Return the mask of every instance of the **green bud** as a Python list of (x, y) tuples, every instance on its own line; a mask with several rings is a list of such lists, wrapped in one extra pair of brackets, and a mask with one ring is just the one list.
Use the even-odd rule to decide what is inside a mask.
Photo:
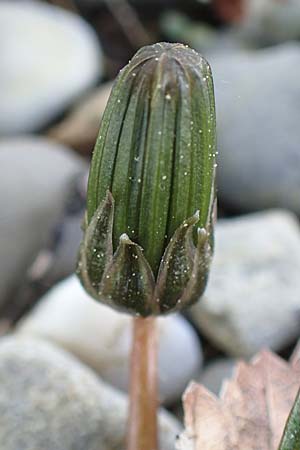
[(206, 60), (193, 50), (181, 44), (158, 43), (141, 49), (120, 73), (116, 80), (103, 117), (92, 160), (88, 185), (87, 214), (84, 238), (80, 250), (78, 273), (83, 285), (93, 297), (118, 309), (143, 316), (171, 312), (194, 303), (205, 289), (212, 253), (215, 186), (216, 129), (213, 84), (210, 68)]

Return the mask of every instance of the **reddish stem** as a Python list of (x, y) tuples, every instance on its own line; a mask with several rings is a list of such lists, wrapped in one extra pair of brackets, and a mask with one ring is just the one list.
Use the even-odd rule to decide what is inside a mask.
[(137, 317), (133, 319), (133, 343), (131, 357), (131, 370), (129, 396), (130, 394), (129, 415), (128, 431), (127, 440), (127, 450), (158, 450), (157, 433), (157, 334), (156, 320), (154, 317), (144, 318)]

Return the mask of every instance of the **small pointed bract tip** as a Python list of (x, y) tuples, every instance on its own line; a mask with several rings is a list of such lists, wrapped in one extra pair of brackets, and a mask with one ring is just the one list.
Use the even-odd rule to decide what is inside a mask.
[(200, 217), (200, 210), (197, 210), (194, 215), (193, 217), (194, 217), (197, 222), (199, 221)]
[(194, 225), (199, 221), (200, 217), (200, 212), (198, 209), (193, 215), (184, 221), (183, 226), (186, 227), (192, 226)]
[(120, 236), (119, 241), (120, 239), (120, 244), (133, 244), (133, 243), (130, 239), (128, 235), (125, 233), (124, 233)]
[(197, 229), (198, 239), (202, 239), (200, 240), (207, 238), (208, 234), (207, 230), (204, 228), (199, 228)]
[(114, 203), (114, 199), (112, 194), (109, 189), (108, 191), (107, 189), (106, 193), (106, 197), (107, 201), (113, 205)]

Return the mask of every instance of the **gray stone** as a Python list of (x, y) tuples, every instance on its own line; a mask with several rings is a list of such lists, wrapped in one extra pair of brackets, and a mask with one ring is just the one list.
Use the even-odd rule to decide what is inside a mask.
[(300, 314), (300, 280), (299, 276), (300, 264), (300, 236), (299, 225), (295, 217), (290, 213), (278, 210), (262, 213), (257, 213), (240, 218), (223, 220), (218, 223), (216, 229), (216, 249), (208, 286), (203, 298), (190, 310), (190, 316), (204, 334), (221, 349), (234, 356), (250, 357), (265, 346), (277, 351), (290, 343), (299, 336)]
[(85, 169), (85, 165), (80, 158), (64, 147), (41, 138), (33, 137), (19, 137), (0, 141), (0, 202), (1, 206), (0, 215), (0, 275), (0, 305), (3, 303), (12, 290), (19, 284), (39, 250), (45, 243), (50, 230), (54, 225), (60, 215), (69, 190), (71, 180), (80, 172)]
[(30, 283), (37, 281), (41, 285), (49, 287), (74, 273), (76, 266), (79, 244), (82, 238), (82, 226), (86, 205), (86, 191), (88, 176), (88, 170), (75, 178), (61, 216), (50, 234), (46, 245), (39, 253), (36, 259), (30, 269)]
[(235, 360), (227, 358), (219, 358), (205, 366), (199, 378), (199, 383), (206, 387), (209, 391), (217, 395), (219, 394), (222, 387), (223, 382), (228, 379), (230, 379), (233, 373), (234, 368), (235, 364)]
[[(1, 450), (123, 450), (127, 411), (127, 401), (124, 395), (101, 382), (92, 372), (66, 353), (45, 342), (26, 338), (9, 337), (0, 339), (0, 411), (1, 419), (0, 434)], [(161, 448), (168, 450), (174, 450), (175, 435), (181, 430), (178, 422), (169, 414), (162, 412), (160, 416), (160, 426)]]
[[(125, 314), (121, 314), (91, 299), (83, 289), (76, 277), (72, 276), (56, 286), (41, 300), (36, 309), (27, 316), (19, 326), (19, 333), (46, 338), (67, 349), (96, 371), (102, 378), (118, 388), (126, 390), (128, 385), (128, 364), (131, 346), (132, 324), (132, 318)], [(201, 369), (202, 359), (201, 344), (192, 326), (180, 315), (171, 315), (164, 318), (158, 318), (159, 334), (159, 377), (161, 401), (169, 404), (179, 399), (189, 381), (197, 375)]]
[(300, 44), (292, 43), (261, 51), (243, 52), (210, 58), (213, 70), (216, 92), (218, 135), (218, 145), (220, 150), (218, 174), (219, 196), (226, 203), (240, 210), (254, 210), (272, 207), (282, 207), (300, 214), (300, 160), (299, 143), (300, 137), (298, 100), (299, 95)]
[(0, 5), (0, 35), (1, 49), (0, 72), (0, 134), (14, 134), (37, 130), (46, 125), (89, 88), (95, 84), (102, 72), (102, 53), (95, 32), (80, 16), (49, 4), (33, 1), (1, 0)]

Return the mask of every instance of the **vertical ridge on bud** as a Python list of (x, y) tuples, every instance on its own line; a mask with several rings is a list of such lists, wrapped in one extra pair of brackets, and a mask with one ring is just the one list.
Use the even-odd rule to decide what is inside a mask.
[[(123, 125), (119, 140), (118, 146), (121, 151), (117, 152), (115, 158), (115, 166), (114, 170), (117, 175), (113, 177), (112, 190), (115, 200), (119, 206), (115, 213), (114, 232), (114, 242), (116, 246), (120, 236), (120, 231), (127, 232), (132, 239), (136, 237), (134, 225), (128, 221), (129, 206), (132, 202), (132, 191), (135, 191), (138, 195), (134, 202), (136, 209), (139, 199), (139, 193), (142, 174), (141, 166), (136, 172), (135, 163), (140, 159), (142, 164), (142, 155), (137, 152), (144, 108), (144, 100), (147, 93), (147, 84), (144, 77), (140, 77), (139, 82), (133, 85), (131, 95), (124, 118)], [(126, 148), (126, 152), (121, 150)]]
[(190, 168), (192, 163), (191, 146), (192, 137), (191, 136), (191, 97), (189, 81), (184, 69), (178, 61), (177, 63), (177, 70), (180, 74), (179, 79), (178, 94), (178, 107), (176, 127), (176, 136), (174, 152), (173, 181), (172, 179), (172, 197), (169, 210), (169, 216), (167, 236), (169, 240), (180, 224), (188, 217), (194, 214), (197, 208), (190, 215), (189, 211), (190, 177)]
[[(131, 166), (131, 176), (130, 185), (131, 183), (130, 201), (128, 206), (127, 217), (128, 222), (127, 231), (131, 238), (139, 243), (139, 237), (138, 233), (139, 229), (139, 215), (141, 199), (141, 183), (143, 182), (144, 162), (144, 157), (146, 142), (148, 123), (150, 108), (150, 99), (147, 91), (142, 99), (139, 100), (143, 103), (143, 108), (140, 117), (140, 127), (137, 133), (137, 138), (135, 151)], [(147, 84), (147, 88), (149, 88), (149, 81)]]
[(176, 151), (172, 201), (170, 212), (170, 219), (168, 231), (168, 237), (172, 236), (176, 229), (185, 218), (193, 215), (198, 208), (200, 212), (200, 226), (205, 227), (210, 210), (211, 194), (214, 189), (216, 144), (216, 132), (214, 95), (211, 71), (206, 61), (191, 50), (184, 67), (180, 64), (181, 75), (180, 80), (180, 91), (176, 139)]
[(91, 220), (99, 204), (104, 198), (108, 190), (111, 191), (115, 163), (115, 159), (118, 149), (118, 144), (120, 135), (123, 128), (123, 121), (118, 119), (124, 116), (128, 107), (133, 80), (128, 79), (124, 70), (120, 75), (118, 81), (118, 86), (112, 90), (109, 101), (104, 113), (94, 151), (89, 177), (87, 203), (87, 211), (88, 223)]
[(162, 67), (166, 65), (172, 65), (172, 61), (166, 60), (167, 56), (163, 52), (158, 59), (154, 73), (153, 85), (151, 93), (150, 111), (145, 148), (145, 159), (140, 209), (139, 234), (142, 245), (145, 250), (145, 255), (154, 272), (157, 273), (159, 262), (164, 250), (167, 228), (173, 164), (173, 150), (175, 138), (177, 98), (177, 81), (176, 72), (169, 67)]
[(192, 97), (192, 112), (194, 119), (194, 126), (193, 141), (195, 158), (195, 162), (192, 167), (193, 171), (191, 179), (191, 197), (190, 213), (194, 212), (195, 206), (194, 202), (199, 205), (200, 213), (200, 218), (199, 227), (205, 227), (210, 219), (212, 200), (215, 194), (214, 191), (215, 187), (214, 184), (216, 164), (216, 122), (213, 84), (210, 66), (204, 62), (201, 72), (202, 76), (195, 77), (195, 83), (192, 87), (194, 94)]

